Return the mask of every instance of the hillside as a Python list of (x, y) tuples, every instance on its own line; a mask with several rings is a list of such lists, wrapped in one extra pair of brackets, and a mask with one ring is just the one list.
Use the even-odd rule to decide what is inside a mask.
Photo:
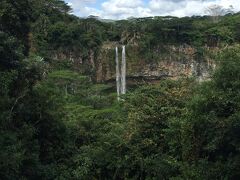
[[(120, 47), (123, 45), (127, 45), (127, 70), (129, 78), (134, 77), (154, 77), (157, 79), (168, 76), (174, 78), (182, 76), (196, 76), (200, 79), (205, 79), (209, 77), (209, 73), (215, 66), (211, 56), (216, 52), (229, 46), (239, 43), (239, 24), (240, 14), (223, 16), (218, 23), (212, 21), (211, 17), (194, 17), (190, 18), (162, 17), (143, 18), (110, 22), (106, 23), (94, 18), (80, 19), (75, 19), (68, 22), (57, 22), (47, 29), (47, 37), (43, 37), (36, 44), (32, 43), (33, 49), (37, 50), (50, 59), (57, 61), (71, 60), (72, 64), (76, 70), (91, 76), (98, 82), (102, 82), (114, 79), (115, 74), (114, 55), (116, 46)], [(44, 40), (45, 43), (40, 42)]]
[[(218, 17), (218, 22), (209, 16), (180, 18), (168, 16), (164, 17), (133, 18), (126, 20), (102, 20), (94, 17), (80, 18), (71, 14), (71, 9), (64, 1), (56, 0), (2, 0), (0, 10), (0, 179), (8, 180), (23, 179), (74, 179), (173, 179), (188, 179), (192, 180), (215, 179), (226, 179), (232, 180), (240, 178), (240, 34), (240, 13), (230, 14)], [(127, 93), (117, 98), (116, 85), (115, 48), (118, 47), (120, 60), (122, 47), (126, 47)]]

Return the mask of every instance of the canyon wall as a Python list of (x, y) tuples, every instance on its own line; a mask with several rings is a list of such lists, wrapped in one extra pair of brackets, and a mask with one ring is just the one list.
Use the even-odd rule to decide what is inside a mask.
[[(192, 47), (188, 45), (162, 45), (154, 48), (144, 49), (139, 45), (130, 43), (126, 45), (127, 73), (127, 81), (133, 80), (134, 81), (153, 81), (160, 80), (164, 78), (177, 79), (183, 77), (194, 77), (200, 81), (211, 79), (211, 74), (215, 67), (215, 62), (212, 60), (211, 55), (218, 51), (218, 48), (201, 47), (201, 48)], [(73, 68), (87, 75), (91, 75), (96, 82), (104, 82), (115, 81), (116, 77), (115, 58), (115, 49), (117, 45), (119, 48), (119, 59), (121, 59), (121, 51), (122, 45), (117, 42), (106, 42), (97, 50), (89, 49), (87, 54), (84, 57), (80, 52), (76, 53), (72, 52), (55, 52), (54, 59), (59, 60), (68, 59), (72, 64)]]
[[(211, 77), (211, 73), (215, 67), (215, 63), (210, 57), (211, 52), (215, 51), (214, 49), (210, 49), (206, 47), (201, 48), (200, 50), (193, 47), (187, 45), (175, 46), (171, 45), (167, 45), (159, 47), (154, 50), (142, 51), (140, 46), (132, 45), (127, 45), (126, 49), (127, 61), (127, 79), (138, 79), (150, 81), (165, 78), (177, 79), (181, 77), (194, 77), (201, 81), (209, 79)], [(114, 50), (116, 46), (122, 47), (116, 43), (112, 43), (108, 42), (103, 45), (98, 55), (95, 59), (96, 65), (95, 73), (96, 71), (96, 78), (97, 82), (111, 81), (115, 79), (115, 65), (114, 56), (115, 58)]]

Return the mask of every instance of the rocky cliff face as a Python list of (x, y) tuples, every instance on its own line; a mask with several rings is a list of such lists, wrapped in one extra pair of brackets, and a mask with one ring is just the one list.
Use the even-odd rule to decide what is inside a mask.
[[(127, 72), (127, 80), (142, 81), (151, 81), (160, 80), (164, 78), (177, 79), (181, 77), (195, 77), (200, 81), (209, 79), (214, 68), (215, 68), (215, 64), (213, 60), (211, 60), (210, 55), (218, 49), (214, 48), (212, 49), (205, 47), (199, 49), (186, 45), (177, 46), (171, 45), (165, 45), (157, 47), (153, 49), (143, 49), (135, 43), (131, 43), (126, 46)], [(98, 82), (115, 81), (115, 47), (119, 45), (119, 57), (121, 60), (121, 46), (116, 42), (105, 42), (98, 52), (89, 49), (87, 54), (84, 57), (79, 51), (78, 54), (71, 52), (54, 53), (54, 59), (69, 59), (72, 63), (74, 68), (84, 73), (92, 76)]]
[[(186, 45), (178, 46), (163, 46), (151, 51), (145, 52), (141, 52), (141, 48), (135, 45), (129, 45), (126, 47), (127, 55), (127, 79), (157, 80), (165, 78), (177, 79), (181, 77), (195, 77), (200, 80), (205, 80), (209, 79), (212, 71), (215, 67), (215, 64), (208, 55), (215, 50), (204, 47), (199, 50), (192, 47)], [(115, 79), (115, 63), (114, 59), (115, 57), (114, 50), (118, 43), (105, 43), (102, 47), (98, 57), (95, 60), (97, 65), (95, 71), (96, 69), (96, 80), (99, 82), (110, 81)], [(121, 59), (121, 55), (119, 54), (119, 55)]]

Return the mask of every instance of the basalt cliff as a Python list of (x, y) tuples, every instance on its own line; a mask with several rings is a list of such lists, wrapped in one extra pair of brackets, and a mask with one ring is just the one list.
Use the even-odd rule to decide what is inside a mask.
[[(143, 51), (140, 46), (132, 44), (127, 44), (126, 47), (127, 71), (127, 81), (135, 83), (148, 82), (152, 83), (157, 82), (163, 78), (176, 79), (184, 77), (193, 77), (200, 81), (211, 79), (211, 74), (216, 65), (211, 56), (215, 52), (219, 50), (218, 48), (203, 47), (199, 48), (193, 47), (186, 44), (175, 46), (177, 45), (163, 45), (158, 47), (153, 50)], [(84, 59), (80, 56), (74, 55), (74, 53), (68, 53), (55, 55), (56, 59), (70, 59), (75, 69), (91, 75), (96, 82), (110, 82), (115, 81), (116, 76), (115, 61), (115, 47), (119, 47), (120, 51), (122, 47), (122, 44), (115, 42), (105, 42), (98, 51), (89, 50), (87, 58)], [(119, 53), (120, 59), (121, 57), (121, 53)]]
[[(126, 59), (127, 58), (127, 80), (144, 81), (153, 81), (159, 80), (163, 78), (167, 78), (176, 79), (183, 77), (194, 77), (201, 81), (210, 79), (212, 70), (216, 67), (215, 62), (211, 58), (211, 54), (218, 49), (205, 47), (201, 48), (201, 53), (195, 48), (188, 45), (183, 45), (179, 46), (169, 45), (159, 47), (152, 52), (141, 52), (141, 48), (139, 46), (129, 45), (127, 47)], [(115, 79), (114, 51), (114, 47), (118, 45), (121, 49), (121, 45), (114, 43), (107, 43), (103, 45), (99, 54), (95, 59), (94, 67), (96, 72), (95, 75), (97, 82), (111, 81)]]

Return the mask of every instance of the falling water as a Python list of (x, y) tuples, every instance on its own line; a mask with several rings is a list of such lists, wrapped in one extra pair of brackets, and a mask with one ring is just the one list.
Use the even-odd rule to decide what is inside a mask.
[(116, 81), (117, 91), (118, 99), (119, 101), (120, 91), (120, 87), (121, 89), (120, 84), (120, 75), (119, 64), (118, 51), (118, 47), (116, 47), (116, 60), (115, 58), (116, 62)]
[(126, 53), (125, 46), (122, 46), (122, 58), (121, 73), (121, 94), (126, 94)]
[(121, 68), (120, 68), (118, 52), (118, 47), (116, 47), (116, 52), (115, 50), (116, 56), (115, 60), (116, 62), (116, 82), (117, 90), (118, 100), (120, 100), (120, 95), (122, 94), (126, 94), (126, 50), (125, 46), (122, 46), (122, 57)]

